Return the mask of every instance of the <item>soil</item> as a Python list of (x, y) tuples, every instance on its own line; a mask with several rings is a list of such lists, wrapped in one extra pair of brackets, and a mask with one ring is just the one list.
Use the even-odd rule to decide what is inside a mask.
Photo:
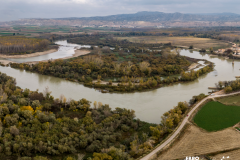
[(163, 153), (163, 154), (158, 156), (158, 160), (165, 160), (182, 159), (186, 158), (188, 156), (194, 156), (205, 155), (219, 152), (223, 151), (236, 149), (240, 148), (240, 142), (239, 144), (240, 137), (240, 133), (233, 128), (231, 127), (221, 131), (215, 132), (208, 132), (197, 127), (191, 124), (191, 125), (186, 131), (180, 139), (180, 140), (174, 143), (170, 149)]
[(188, 70), (191, 70), (195, 68), (199, 65), (198, 63), (195, 63), (191, 64), (188, 68)]
[(214, 156), (209, 156), (214, 160), (219, 160), (223, 159), (223, 157), (227, 160), (238, 160), (239, 158), (240, 153), (240, 149), (236, 149), (238, 150), (235, 150), (223, 153), (218, 154)]

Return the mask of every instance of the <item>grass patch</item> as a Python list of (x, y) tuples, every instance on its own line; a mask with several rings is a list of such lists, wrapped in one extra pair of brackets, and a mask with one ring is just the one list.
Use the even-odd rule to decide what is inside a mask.
[(229, 106), (222, 104), (218, 102), (213, 101), (208, 103), (204, 106), (202, 108), (196, 115), (194, 118), (194, 122), (200, 127), (208, 131), (216, 131), (224, 129), (232, 126), (240, 121), (240, 115), (239, 117), (240, 111), (240, 107), (238, 106)]
[(235, 95), (237, 96), (233, 96), (219, 99), (218, 101), (226, 105), (229, 105), (240, 106), (240, 95)]
[(240, 128), (236, 127), (235, 127), (239, 132), (240, 130)]
[(7, 32), (0, 32), (0, 35), (13, 35), (13, 33)]

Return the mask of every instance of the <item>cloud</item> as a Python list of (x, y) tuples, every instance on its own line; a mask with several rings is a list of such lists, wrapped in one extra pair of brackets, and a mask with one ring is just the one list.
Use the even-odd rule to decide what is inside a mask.
[(135, 13), (141, 11), (157, 11), (170, 13), (174, 12), (189, 13), (214, 13), (231, 12), (240, 13), (238, 10), (238, 6), (240, 5), (240, 1), (234, 0), (200, 0), (159, 0), (0, 0), (0, 21), (7, 21), (14, 20), (22, 18), (50, 18), (73, 17), (78, 17), (101, 16), (119, 14)]

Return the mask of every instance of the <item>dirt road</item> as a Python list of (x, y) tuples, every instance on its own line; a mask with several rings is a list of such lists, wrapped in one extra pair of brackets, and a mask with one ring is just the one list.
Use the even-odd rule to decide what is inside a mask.
[(187, 117), (185, 117), (178, 129), (174, 132), (172, 136), (165, 141), (165, 142), (155, 149), (150, 153), (144, 157), (140, 159), (143, 160), (148, 160), (160, 150), (163, 148), (173, 140), (181, 131), (185, 125), (187, 122), (188, 124), (188, 119), (193, 113), (202, 103), (208, 99), (220, 97), (222, 97), (238, 94), (240, 93), (240, 91), (232, 93), (228, 94), (216, 95), (211, 95), (207, 97), (202, 100), (189, 112)]

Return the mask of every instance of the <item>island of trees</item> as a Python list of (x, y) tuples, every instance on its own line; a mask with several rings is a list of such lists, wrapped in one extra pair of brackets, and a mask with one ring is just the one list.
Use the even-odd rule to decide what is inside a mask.
[[(34, 65), (13, 63), (12, 62), (11, 67), (18, 68), (46, 75), (51, 75), (73, 81), (84, 83), (85, 86), (97, 88), (106, 92), (126, 92), (141, 91), (160, 87), (178, 82), (191, 81), (196, 79), (200, 76), (213, 70), (213, 64), (206, 61), (207, 65), (203, 68), (196, 71), (193, 70), (188, 73), (188, 68), (191, 63), (199, 61), (198, 60), (182, 56), (179, 54), (180, 50), (168, 45), (162, 45), (160, 50), (151, 50), (143, 48), (138, 44), (124, 41), (108, 41), (106, 36), (106, 43), (118, 44), (122, 46), (117, 46), (113, 49), (106, 46), (102, 47), (91, 47), (90, 54), (85, 56), (64, 60), (57, 60), (45, 62), (40, 62)], [(94, 36), (90, 39), (95, 42), (98, 36)], [(73, 39), (80, 42), (79, 37)]]

